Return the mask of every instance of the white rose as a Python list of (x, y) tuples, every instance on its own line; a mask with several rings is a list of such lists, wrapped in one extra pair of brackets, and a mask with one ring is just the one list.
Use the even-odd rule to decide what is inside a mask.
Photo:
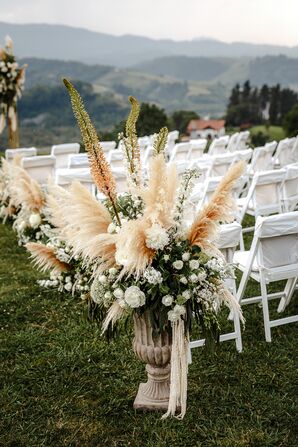
[(107, 277), (104, 275), (100, 275), (98, 278), (98, 283), (99, 281), (102, 285), (103, 284), (107, 283)]
[(191, 274), (189, 278), (192, 283), (194, 283), (198, 282), (198, 276), (195, 274)]
[(172, 310), (168, 312), (168, 320), (172, 322), (174, 322), (180, 319), (180, 315), (173, 310)]
[(173, 310), (173, 311), (180, 316), (180, 315), (184, 315), (186, 312), (186, 310), (184, 306), (176, 304)]
[(184, 254), (183, 252), (182, 259), (184, 261), (188, 261), (190, 258), (190, 253), (189, 252), (185, 252)]
[(124, 297), (125, 301), (130, 307), (135, 308), (139, 307), (145, 304), (145, 294), (136, 286), (130, 286), (125, 292)]
[(184, 264), (183, 265), (183, 261), (179, 260), (176, 261), (172, 264), (175, 269), (180, 270), (182, 269)]
[(65, 282), (67, 283), (71, 282), (71, 276), (67, 276), (66, 278), (65, 276)]
[(182, 294), (182, 295), (186, 300), (190, 299), (191, 295), (190, 291), (189, 290), (185, 290)]
[(64, 287), (67, 291), (71, 291), (72, 287), (72, 283), (71, 282), (67, 282)]
[(116, 232), (116, 226), (113, 222), (111, 223), (110, 223), (107, 229), (107, 233), (112, 234)]
[(191, 270), (195, 270), (199, 268), (200, 264), (198, 260), (191, 260), (189, 263), (189, 265), (191, 269)]
[(116, 288), (113, 293), (114, 296), (118, 299), (122, 299), (124, 295), (124, 293), (122, 289), (120, 288)]
[(37, 228), (41, 223), (41, 218), (40, 214), (36, 213), (34, 213), (30, 215), (29, 220), (30, 226), (33, 228)]
[(113, 267), (109, 269), (109, 273), (111, 276), (115, 276), (116, 275), (118, 270), (114, 267)]
[(170, 295), (165, 295), (162, 299), (162, 304), (166, 306), (170, 306), (173, 302), (173, 297)]
[(188, 282), (187, 278), (184, 276), (182, 276), (179, 281), (183, 284), (186, 285)]
[(206, 272), (202, 271), (203, 272), (199, 272), (198, 275), (198, 280), (201, 281), (205, 280), (207, 276)]

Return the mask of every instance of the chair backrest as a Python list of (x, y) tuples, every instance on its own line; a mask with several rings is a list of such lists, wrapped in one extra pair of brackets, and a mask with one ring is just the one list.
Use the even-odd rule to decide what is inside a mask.
[(190, 141), (191, 149), (190, 147), (190, 152), (188, 158), (191, 160), (195, 160), (201, 157), (202, 156), (207, 145), (207, 139), (191, 139)]
[(40, 156), (26, 157), (22, 159), (22, 166), (30, 176), (42, 185), (46, 185), (49, 177), (54, 177), (55, 169), (55, 165), (56, 161), (54, 156), (50, 155), (48, 156)]
[(70, 187), (71, 183), (75, 181), (79, 181), (84, 186), (95, 196), (95, 185), (94, 185), (90, 170), (89, 168), (75, 168), (71, 169), (65, 168), (67, 169), (60, 169), (56, 171), (55, 178), (55, 183), (64, 188), (67, 189)]
[(68, 158), (70, 154), (78, 154), (80, 150), (80, 145), (77, 143), (67, 143), (69, 144), (65, 144), (53, 145), (51, 149), (51, 155), (55, 156), (56, 158), (56, 169), (65, 168), (68, 166)]
[[(254, 240), (252, 246), (257, 246), (256, 241), (259, 242), (257, 250), (257, 255), (258, 263), (261, 268), (270, 269), (291, 266), (295, 267), (298, 273), (298, 213), (297, 211), (266, 217), (258, 217), (256, 223)], [(292, 275), (295, 276), (295, 271)]]
[(291, 157), (292, 163), (297, 163), (298, 161), (298, 136), (294, 138), (291, 138), (290, 141), (290, 147), (292, 147)]
[(29, 147), (31, 148), (26, 148), (10, 149), (6, 149), (5, 152), (5, 157), (8, 162), (11, 162), (16, 155), (18, 155), (22, 157), (28, 157), (37, 156), (37, 149), (34, 147)]
[(250, 134), (251, 133), (247, 130), (248, 131), (243, 131), (239, 133), (238, 138), (236, 145), (236, 146), (235, 150), (239, 151), (240, 150), (245, 150), (247, 147), (248, 142)]
[(114, 141), (102, 141), (101, 140), (100, 145), (104, 152), (109, 152), (110, 150), (114, 150), (116, 147), (116, 142)]
[(127, 191), (127, 175), (125, 170), (122, 166), (122, 168), (112, 168), (113, 175), (116, 181), (117, 187), (117, 191), (120, 193)]
[[(213, 194), (220, 183), (223, 177), (221, 175), (216, 177), (207, 177), (200, 190), (199, 191), (199, 187), (194, 189), (194, 193), (196, 192), (197, 196), (196, 197), (197, 203), (198, 201), (197, 210), (199, 211), (201, 207), (205, 204), (209, 202)], [(232, 189), (232, 196), (236, 199), (238, 198), (243, 188), (244, 178), (239, 178), (237, 182), (234, 185)]]
[(141, 155), (141, 163), (143, 167), (147, 168), (149, 164), (150, 160), (153, 155), (154, 151), (154, 149), (152, 145), (148, 145), (142, 155), (142, 152)]
[(274, 170), (259, 172), (255, 173), (250, 186), (241, 211), (240, 216), (240, 222), (241, 222), (246, 212), (251, 208), (255, 216), (263, 216), (275, 213), (282, 213), (282, 186), (286, 173), (285, 169), (280, 169), (278, 170)]
[(282, 167), (292, 162), (288, 160), (291, 153), (290, 140), (287, 138), (280, 140), (277, 146), (274, 156), (274, 165)]
[(251, 148), (247, 148), (247, 149), (237, 151), (234, 153), (235, 157), (234, 161), (238, 161), (242, 160), (246, 162), (247, 164), (250, 161), (253, 153), (253, 151)]
[(175, 145), (171, 154), (170, 158), (170, 162), (179, 161), (179, 160), (183, 161), (188, 160), (189, 155), (190, 157), (191, 143), (187, 142), (188, 143), (181, 143), (175, 144)]
[(268, 170), (273, 169), (273, 164), (274, 162), (273, 157), (273, 153), (277, 144), (278, 143), (274, 142), (273, 143), (267, 146), (255, 148), (252, 155), (251, 166), (251, 172), (254, 173), (260, 171)]
[(216, 245), (223, 255), (228, 263), (233, 263), (233, 256), (236, 249), (240, 241), (241, 236), (242, 232), (242, 226), (237, 222), (232, 222), (234, 223), (220, 225), (218, 237), (216, 241)]
[(87, 153), (81, 153), (79, 154), (69, 154), (68, 157), (68, 166), (66, 166), (70, 169), (74, 169), (89, 168), (89, 164), (88, 155)]
[(111, 150), (108, 155), (107, 160), (110, 164), (112, 168), (115, 167), (123, 167), (124, 165), (124, 155), (122, 150), (116, 149), (115, 150)]
[(285, 178), (282, 187), (282, 198), (284, 209), (284, 211), (291, 211), (295, 209), (298, 205), (298, 162), (297, 164), (289, 165), (285, 168), (286, 172)]
[(209, 147), (208, 154), (211, 155), (217, 155), (224, 154), (227, 152), (226, 148), (229, 141), (229, 137), (228, 135), (218, 138), (214, 139), (211, 143)]
[(212, 159), (210, 171), (210, 176), (221, 176), (225, 175), (227, 171), (234, 162), (235, 160), (235, 154), (233, 153), (224, 153), (226, 154), (212, 156)]
[(239, 137), (239, 133), (237, 132), (231, 135), (226, 149), (228, 150), (226, 151), (232, 152), (238, 149), (237, 145)]

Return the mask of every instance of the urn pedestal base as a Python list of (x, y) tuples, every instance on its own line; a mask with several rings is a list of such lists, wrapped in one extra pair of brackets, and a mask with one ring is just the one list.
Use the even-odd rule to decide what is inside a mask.
[(150, 411), (154, 411), (167, 410), (168, 406), (169, 399), (170, 385), (170, 364), (163, 368), (156, 368), (149, 365), (146, 366), (146, 370), (148, 375), (148, 379), (147, 383), (141, 383), (139, 386), (138, 392), (133, 405), (133, 408), (137, 410)]
[(163, 332), (157, 335), (154, 335), (147, 312), (142, 315), (134, 315), (135, 336), (133, 345), (134, 351), (138, 358), (146, 364), (146, 370), (148, 378), (147, 382), (139, 385), (138, 392), (133, 405), (134, 409), (146, 411), (159, 411), (167, 410), (169, 401), (170, 387), (170, 372), (171, 346), (168, 332)]

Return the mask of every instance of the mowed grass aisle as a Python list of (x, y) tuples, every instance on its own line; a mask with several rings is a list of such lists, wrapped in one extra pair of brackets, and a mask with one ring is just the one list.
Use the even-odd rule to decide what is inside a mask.
[[(243, 334), (244, 353), (236, 354), (234, 342), (222, 343), (216, 353), (207, 355), (202, 349), (194, 350), (189, 375), (188, 410), (184, 421), (172, 419), (161, 421), (158, 413), (136, 413), (132, 406), (139, 382), (145, 378), (144, 367), (134, 356), (131, 347), (131, 336), (126, 335), (109, 344), (101, 338), (99, 329), (85, 320), (85, 306), (79, 301), (41, 289), (35, 282), (41, 276), (31, 267), (26, 251), (18, 246), (10, 226), (0, 225), (0, 354), (1, 358), (0, 431), (0, 447), (62, 446), (89, 447), (101, 446), (166, 447), (170, 446), (239, 447), (245, 446), (296, 447), (298, 441), (295, 432), (295, 381), (297, 377), (294, 364), (297, 332), (295, 324), (273, 329), (273, 341), (270, 345), (264, 340), (261, 308), (256, 305), (245, 307), (246, 329)], [(292, 302), (288, 312), (298, 311)]]

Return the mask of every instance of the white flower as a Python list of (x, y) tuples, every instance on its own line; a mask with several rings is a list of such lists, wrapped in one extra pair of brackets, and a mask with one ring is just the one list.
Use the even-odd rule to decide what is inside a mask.
[(170, 259), (170, 256), (168, 255), (164, 255), (163, 258), (166, 262), (167, 261)]
[(190, 280), (190, 282), (194, 283), (198, 282), (198, 277), (197, 275), (193, 273), (194, 274), (191, 274), (189, 278)]
[(71, 291), (72, 287), (72, 283), (71, 282), (67, 282), (64, 287), (67, 291)]
[(158, 284), (162, 283), (162, 277), (161, 273), (152, 267), (148, 267), (145, 271), (143, 275), (146, 280), (151, 284)]
[(206, 272), (204, 271), (200, 271), (202, 272), (199, 272), (197, 276), (198, 276), (198, 279), (200, 282), (205, 280), (207, 276)]
[(189, 267), (190, 265), (191, 270), (195, 270), (199, 268), (200, 265), (199, 261), (194, 259), (195, 260), (191, 260), (189, 263)]
[(182, 296), (187, 300), (191, 298), (191, 294), (189, 290), (186, 290), (182, 292)]
[(183, 252), (182, 259), (184, 261), (188, 261), (190, 258), (190, 253), (189, 252), (185, 252), (184, 254)]
[(185, 286), (188, 282), (187, 278), (184, 276), (182, 276), (179, 281), (183, 284), (185, 284)]
[(172, 322), (174, 322), (180, 319), (180, 317), (179, 313), (175, 312), (176, 311), (172, 310), (168, 312), (168, 320)]
[(119, 249), (117, 249), (115, 254), (115, 258), (116, 262), (118, 265), (127, 266), (129, 261), (128, 262), (129, 255), (127, 251)]
[(183, 268), (183, 264), (184, 265), (182, 260), (176, 260), (176, 261), (172, 263), (174, 264), (172, 264), (175, 269), (180, 270)]
[(18, 226), (18, 230), (21, 232), (23, 232), (25, 230), (26, 226), (27, 226), (25, 221), (23, 219)]
[(106, 284), (107, 282), (107, 277), (104, 275), (100, 275), (98, 278), (98, 282), (100, 282), (102, 284)]
[(30, 226), (33, 228), (37, 228), (41, 223), (41, 217), (39, 213), (34, 213), (30, 215), (29, 220)]
[(145, 294), (136, 286), (130, 286), (125, 292), (124, 297), (125, 301), (130, 307), (135, 308), (139, 307), (145, 304)]
[(122, 299), (124, 295), (124, 293), (122, 289), (121, 288), (117, 288), (113, 291), (113, 295), (118, 299)]
[(164, 296), (163, 296), (162, 300), (162, 304), (166, 306), (170, 306), (173, 302), (173, 297), (170, 295), (166, 295)]
[(118, 270), (114, 267), (113, 267), (109, 269), (109, 273), (111, 276), (115, 276), (116, 275)]
[(180, 315), (184, 315), (186, 312), (186, 310), (184, 306), (176, 304), (173, 310), (174, 312), (180, 316)]
[(112, 298), (112, 295), (110, 291), (108, 291), (104, 294), (104, 298), (108, 300)]
[(163, 249), (169, 242), (169, 237), (167, 232), (165, 228), (157, 224), (153, 224), (146, 232), (146, 246), (155, 250)]
[(113, 223), (114, 222), (110, 223), (107, 229), (107, 233), (111, 234), (115, 233), (117, 228), (115, 224)]
[(67, 276), (66, 278), (65, 276), (65, 282), (67, 283), (71, 282), (71, 276)]

